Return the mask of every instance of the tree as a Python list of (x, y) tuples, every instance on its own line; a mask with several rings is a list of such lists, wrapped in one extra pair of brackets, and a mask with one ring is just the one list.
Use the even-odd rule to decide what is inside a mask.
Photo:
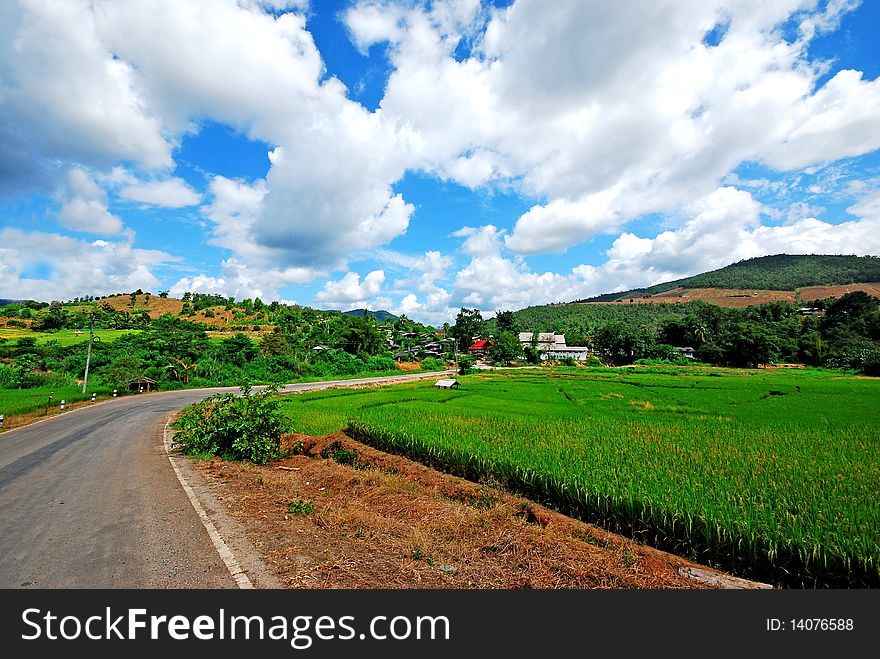
[(457, 339), (459, 350), (464, 351), (472, 344), (474, 337), (478, 336), (481, 332), (483, 321), (480, 311), (476, 309), (461, 308), (456, 318), (455, 325), (451, 328), (450, 333), (453, 338)]
[(725, 362), (731, 366), (744, 367), (752, 367), (770, 362), (775, 356), (777, 349), (775, 338), (765, 326), (751, 321), (742, 321), (728, 326), (727, 330), (721, 338), (721, 346)]
[(127, 388), (130, 383), (143, 375), (143, 365), (141, 359), (136, 356), (128, 354), (123, 354), (115, 358), (115, 359), (103, 369), (101, 379), (116, 388), (121, 389)]
[(506, 331), (501, 333), (494, 339), (494, 343), (489, 350), (489, 356), (492, 362), (508, 364), (519, 359), (523, 356), (523, 347), (517, 336), (511, 332)]
[(855, 291), (844, 295), (829, 305), (822, 323), (822, 329), (827, 330), (845, 328), (846, 332), (866, 337), (870, 332), (869, 327), (874, 324), (871, 318), (876, 315), (880, 301), (862, 291)]
[(261, 336), (259, 344), (260, 350), (264, 356), (280, 356), (290, 354), (291, 350), (291, 346), (289, 342), (281, 332), (273, 331), (274, 332)]
[(515, 320), (513, 312), (508, 310), (509, 311), (496, 311), (496, 325), (499, 333), (506, 332), (513, 333), (515, 330)]
[(39, 355), (28, 353), (18, 355), (13, 361), (12, 366), (14, 374), (14, 386), (21, 388), (29, 388), (41, 384), (39, 376), (36, 372), (39, 365)]
[(653, 336), (643, 328), (636, 328), (619, 321), (609, 321), (598, 326), (592, 333), (593, 346), (612, 360), (614, 364), (627, 364), (637, 359), (647, 356), (653, 347), (654, 341)]
[(476, 359), (471, 355), (465, 354), (460, 356), (458, 364), (459, 364), (459, 375), (465, 375), (471, 373), (474, 369), (476, 363)]
[(241, 333), (237, 333), (231, 337), (222, 339), (218, 348), (218, 358), (223, 362), (242, 366), (246, 363), (253, 360), (258, 355), (258, 349), (250, 338)]
[(54, 330), (64, 328), (66, 315), (63, 309), (62, 303), (58, 301), (53, 301), (50, 306), (48, 311), (39, 311), (34, 318), (31, 324), (31, 328), (37, 330)]
[(378, 328), (372, 317), (364, 316), (343, 316), (343, 324), (337, 331), (334, 346), (342, 349), (351, 354), (358, 354), (377, 355), (386, 351), (386, 343), (384, 335)]

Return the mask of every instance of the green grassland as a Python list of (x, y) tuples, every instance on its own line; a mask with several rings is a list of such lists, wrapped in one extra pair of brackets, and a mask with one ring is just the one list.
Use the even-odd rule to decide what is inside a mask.
[(880, 431), (880, 381), (825, 371), (745, 370), (684, 368), (580, 369), (486, 373), (462, 377), (460, 390), (440, 390), (423, 381), (378, 389), (332, 390), (287, 398), (283, 406), (294, 430), (320, 435), (346, 426), (358, 439), (471, 479), (492, 479), (558, 509), (661, 548), (747, 577), (793, 587), (880, 587)]
[(0, 413), (7, 418), (15, 414), (23, 414), (37, 410), (45, 410), (51, 392), (51, 404), (49, 408), (50, 413), (57, 410), (62, 399), (67, 403), (71, 403), (90, 399), (92, 392), (102, 395), (109, 393), (111, 388), (100, 386), (90, 386), (84, 395), (81, 386), (65, 386), (63, 387), (41, 387), (26, 389), (0, 389)]
[[(76, 330), (70, 329), (60, 330), (53, 332), (39, 332), (23, 328), (0, 328), (0, 339), (15, 340), (20, 338), (31, 337), (36, 339), (38, 345), (50, 345), (53, 340), (61, 347), (87, 342), (89, 338), (89, 330), (84, 330), (78, 335)], [(141, 331), (128, 329), (114, 330), (96, 329), (94, 333), (95, 341), (111, 342), (127, 334)]]

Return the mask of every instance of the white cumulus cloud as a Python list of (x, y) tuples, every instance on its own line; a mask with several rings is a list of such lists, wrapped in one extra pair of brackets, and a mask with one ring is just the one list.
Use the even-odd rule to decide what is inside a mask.
[(329, 281), (324, 285), (323, 289), (316, 294), (315, 300), (323, 304), (345, 309), (352, 309), (368, 305), (370, 300), (377, 297), (381, 291), (385, 278), (384, 270), (377, 270), (367, 273), (362, 282), (359, 274), (355, 272), (349, 272), (339, 281)]
[(107, 235), (119, 234), (123, 229), (122, 220), (108, 211), (105, 191), (82, 168), (74, 167), (67, 171), (66, 192), (62, 194), (62, 204), (55, 217), (62, 226), (75, 231)]
[(201, 196), (181, 178), (171, 178), (170, 179), (140, 182), (125, 186), (118, 193), (121, 198), (153, 205), (170, 208), (179, 208), (198, 204), (201, 200)]

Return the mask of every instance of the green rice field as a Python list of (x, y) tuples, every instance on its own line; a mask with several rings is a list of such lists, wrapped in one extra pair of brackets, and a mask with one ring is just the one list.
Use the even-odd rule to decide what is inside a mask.
[(790, 587), (880, 587), (880, 380), (817, 370), (745, 370), (675, 367), (627, 369), (569, 369), (486, 373), (460, 377), (461, 389), (440, 391), (427, 381), (376, 388), (315, 392), (288, 397), (283, 405), (293, 430), (321, 435), (345, 427), (361, 441), (473, 480), (490, 479), (564, 512), (668, 551), (750, 578)]
[[(0, 339), (15, 340), (26, 337), (36, 338), (37, 345), (46, 345), (53, 341), (57, 342), (57, 345), (64, 347), (78, 343), (87, 343), (89, 338), (89, 330), (83, 330), (81, 334), (77, 334), (75, 330), (69, 329), (52, 332), (38, 332), (23, 328), (0, 328)], [(95, 341), (111, 342), (126, 334), (141, 330), (111, 330), (95, 329)]]
[(49, 394), (53, 393), (49, 409), (50, 413), (57, 411), (61, 400), (71, 403), (90, 399), (93, 391), (99, 395), (104, 395), (110, 393), (110, 388), (101, 386), (89, 387), (84, 395), (81, 386), (66, 386), (64, 387), (41, 387), (26, 389), (0, 389), (0, 413), (7, 417), (17, 414), (22, 414), (34, 411), (45, 410), (47, 402), (49, 402)]

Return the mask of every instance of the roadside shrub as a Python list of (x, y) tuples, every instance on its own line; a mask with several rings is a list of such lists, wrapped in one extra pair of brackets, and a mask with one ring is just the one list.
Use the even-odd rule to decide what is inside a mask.
[(187, 408), (178, 420), (171, 425), (177, 430), (173, 444), (189, 455), (212, 455), (234, 460), (245, 460), (262, 464), (278, 454), (284, 418), (279, 406), (276, 386), (257, 393), (252, 393), (250, 387), (243, 386), (239, 397), (230, 393), (217, 394)]
[(446, 370), (447, 366), (445, 361), (441, 359), (434, 357), (427, 357), (422, 361), (421, 366), (422, 370), (429, 371), (439, 371)]
[(11, 367), (5, 364), (0, 364), (0, 389), (9, 389), (18, 388), (19, 384), (18, 376), (15, 370)]
[(459, 374), (464, 375), (473, 372), (476, 360), (473, 356), (469, 355), (461, 355), (459, 358)]
[(366, 371), (373, 372), (396, 371), (399, 369), (395, 361), (391, 357), (376, 355), (374, 355), (367, 358), (366, 363)]

